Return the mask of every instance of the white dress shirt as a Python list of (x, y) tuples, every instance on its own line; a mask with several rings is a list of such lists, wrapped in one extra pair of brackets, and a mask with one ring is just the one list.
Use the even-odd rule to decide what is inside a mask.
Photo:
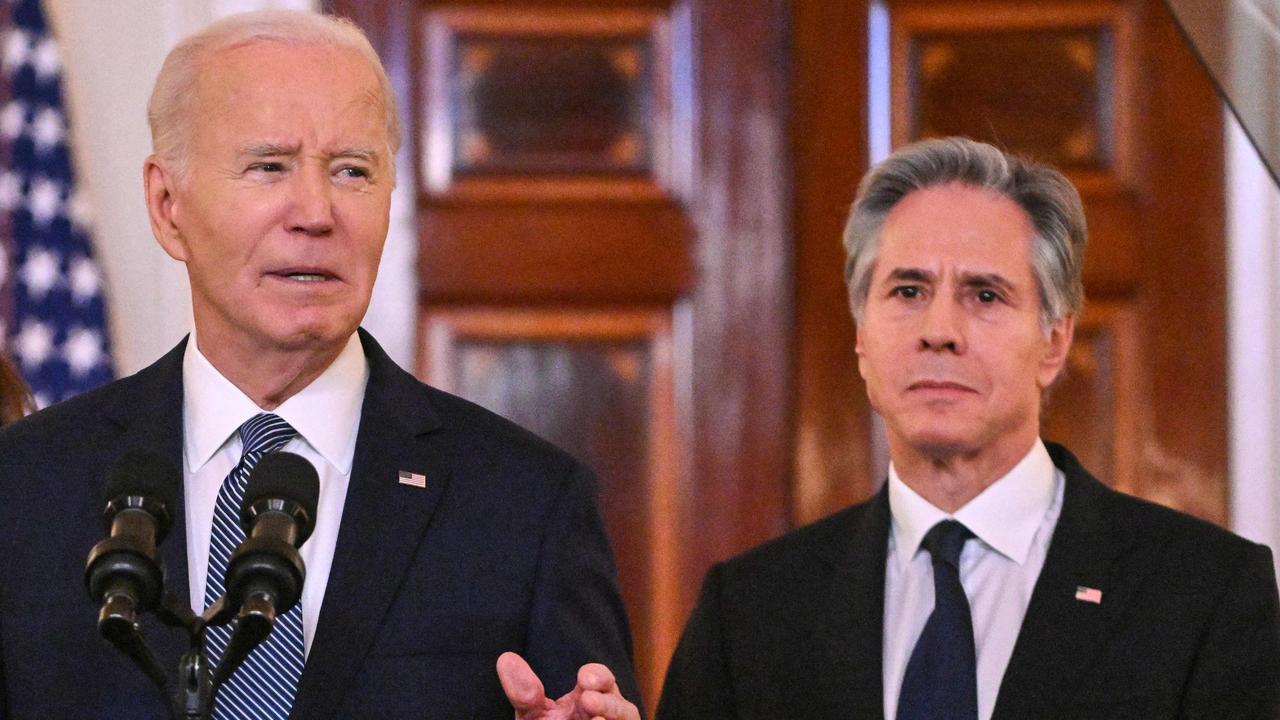
[(899, 692), (910, 656), (934, 606), (934, 585), (931, 557), (920, 546), (924, 536), (936, 523), (951, 517), (961, 522), (975, 535), (964, 547), (960, 560), (960, 578), (972, 610), (977, 662), (978, 718), (991, 719), (997, 695), (1061, 510), (1065, 478), (1054, 465), (1042, 441), (1037, 440), (1029, 453), (1008, 473), (950, 516), (907, 487), (891, 464), (888, 489), (892, 521), (886, 563), (883, 666), (885, 719), (895, 719)]
[[(303, 456), (316, 467), (320, 483), (315, 530), (300, 550), (307, 571), (301, 599), (305, 652), (309, 654), (327, 582), (350, 477), (364, 393), (370, 371), (357, 335), (353, 334), (337, 358), (318, 378), (272, 411), (290, 424), (299, 434), (282, 449)], [(183, 364), (184, 481), (187, 554), (191, 605), (198, 612), (203, 611), (211, 528), (215, 504), (222, 482), (242, 457), (242, 444), (237, 431), (240, 425), (263, 410), (221, 374), (198, 350), (194, 330), (186, 347)]]

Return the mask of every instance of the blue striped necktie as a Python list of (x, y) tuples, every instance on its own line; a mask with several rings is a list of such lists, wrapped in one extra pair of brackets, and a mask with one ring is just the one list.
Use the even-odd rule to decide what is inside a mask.
[(959, 574), (959, 559), (964, 545), (974, 534), (956, 520), (944, 520), (932, 526), (921, 544), (931, 554), (935, 591), (935, 605), (909, 660), (902, 682), (896, 720), (976, 720), (978, 715), (975, 643), (971, 611)]
[[(217, 693), (213, 718), (217, 720), (283, 720), (288, 717), (295, 697), (304, 661), (304, 650), (301, 606), (301, 601), (278, 619), (271, 633), (249, 656)], [(246, 421), (238, 430), (244, 450), (241, 459), (222, 483), (214, 509), (204, 606), (212, 605), (225, 591), (223, 583), (229, 559), (234, 550), (246, 537), (238, 521), (249, 474), (265, 454), (280, 449), (298, 433), (278, 415), (261, 413)], [(227, 646), (231, 633), (231, 625), (207, 628), (206, 650), (211, 667), (216, 666)]]

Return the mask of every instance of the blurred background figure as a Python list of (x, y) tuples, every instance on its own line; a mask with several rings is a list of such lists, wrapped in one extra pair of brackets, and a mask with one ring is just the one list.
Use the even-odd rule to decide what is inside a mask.
[(7, 357), (0, 355), (0, 426), (6, 425), (20, 419), (34, 410), (34, 403), (29, 390), (17, 369)]

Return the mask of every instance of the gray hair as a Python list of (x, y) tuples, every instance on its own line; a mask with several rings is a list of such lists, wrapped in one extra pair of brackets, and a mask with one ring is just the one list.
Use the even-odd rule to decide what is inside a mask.
[(354, 50), (369, 62), (378, 79), (386, 116), (385, 123), (392, 162), (401, 142), (400, 122), (394, 94), (390, 81), (376, 52), (361, 29), (348, 19), (303, 11), (263, 10), (233, 15), (213, 23), (180, 41), (166, 57), (155, 83), (148, 105), (148, 120), (151, 130), (154, 153), (167, 162), (179, 176), (184, 175), (189, 157), (192, 125), (190, 118), (196, 82), (205, 62), (212, 54), (261, 41), (338, 47)]
[(879, 243), (881, 227), (894, 206), (912, 191), (955, 182), (981, 189), (989, 189), (1011, 199), (1026, 212), (1036, 232), (1031, 241), (1031, 268), (1039, 288), (1042, 324), (1046, 325), (1079, 312), (1085, 300), (1081, 275), (1087, 236), (1085, 216), (1078, 192), (1059, 170), (1005, 153), (994, 146), (963, 138), (955, 137), (926, 140), (904, 147), (870, 170), (861, 182), (843, 237), (846, 254), (845, 276), (854, 318), (861, 323)]

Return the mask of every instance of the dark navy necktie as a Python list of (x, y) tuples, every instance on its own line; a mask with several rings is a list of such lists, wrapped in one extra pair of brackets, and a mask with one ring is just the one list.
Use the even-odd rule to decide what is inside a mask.
[(929, 530), (921, 544), (931, 555), (935, 592), (935, 606), (913, 651), (905, 672), (898, 701), (897, 720), (976, 720), (978, 715), (975, 642), (970, 607), (960, 580), (959, 559), (966, 541), (974, 535), (962, 524), (954, 520), (943, 520)]
[[(288, 717), (295, 697), (304, 660), (304, 650), (301, 607), (301, 602), (278, 618), (271, 633), (249, 656), (217, 693), (213, 718), (217, 720), (283, 720)], [(246, 537), (238, 521), (249, 474), (265, 454), (278, 450), (298, 434), (286, 421), (274, 414), (261, 413), (246, 421), (239, 429), (243, 450), (242, 458), (225, 479), (220, 489), (214, 510), (205, 598), (206, 607), (216, 601), (225, 590), (223, 583), (229, 559), (233, 551)], [(207, 628), (206, 649), (210, 665), (215, 667), (225, 650), (231, 634), (231, 625)]]

